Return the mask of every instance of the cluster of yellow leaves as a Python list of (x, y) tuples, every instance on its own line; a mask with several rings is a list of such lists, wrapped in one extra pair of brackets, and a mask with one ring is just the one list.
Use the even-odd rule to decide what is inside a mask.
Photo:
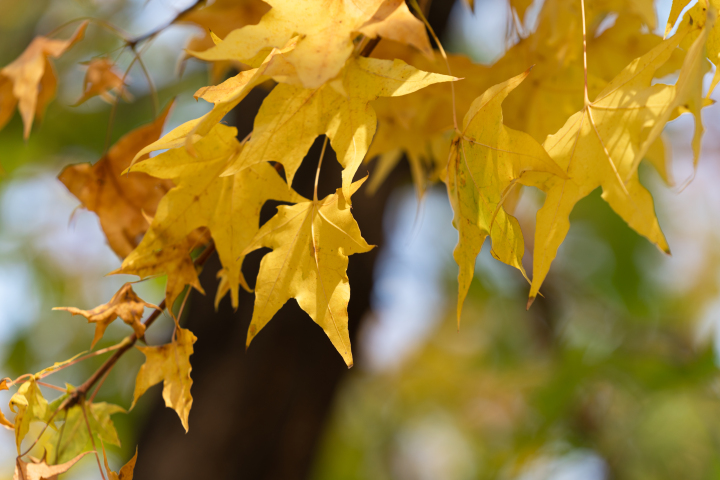
[[(692, 144), (697, 161), (702, 134), (701, 109), (712, 102), (702, 96), (702, 79), (710, 62), (720, 63), (720, 32), (716, 18), (719, 0), (700, 0), (678, 25), (676, 33), (663, 39), (649, 32), (657, 25), (653, 0), (545, 0), (532, 33), (517, 31), (521, 38), (494, 66), (477, 65), (464, 56), (434, 53), (423, 24), (402, 0), (268, 1), (269, 6), (257, 0), (219, 1), (185, 12), (177, 21), (202, 26), (207, 34), (190, 40), (188, 55), (212, 63), (217, 78), (232, 65), (245, 70), (221, 83), (199, 89), (194, 96), (213, 105), (209, 112), (161, 136), (170, 105), (152, 123), (128, 133), (96, 163), (68, 166), (59, 178), (86, 208), (97, 214), (109, 244), (124, 262), (114, 273), (167, 277), (165, 305), (170, 309), (188, 285), (202, 292), (192, 254), (197, 247), (214, 245), (222, 265), (216, 304), (229, 292), (233, 307), (239, 305), (239, 288), (253, 292), (241, 269), (246, 255), (267, 247), (254, 287), (255, 301), (247, 345), (292, 297), (328, 337), (349, 367), (353, 364), (348, 327), (349, 280), (347, 276), (348, 256), (371, 250), (352, 215), (352, 196), (366, 180), (354, 181), (362, 162), (379, 156), (369, 188), (374, 190), (403, 156), (407, 157), (420, 196), (433, 180), (446, 185), (460, 239), (453, 255), (459, 267), (458, 319), (474, 273), (475, 261), (487, 236), (491, 239), (493, 257), (519, 270), (531, 282), (529, 304), (537, 296), (570, 226), (568, 217), (578, 201), (600, 186), (609, 206), (634, 229), (666, 252), (670, 252), (657, 220), (651, 195), (639, 182), (638, 163), (648, 159), (668, 183), (672, 180), (661, 136), (665, 123), (688, 111), (697, 123)], [(58, 466), (17, 461), (22, 473), (64, 468), (97, 443), (120, 444), (109, 416), (124, 410), (111, 404), (79, 402), (66, 409), (64, 418), (54, 418), (69, 393), (48, 404), (37, 383), (49, 369), (24, 380), (10, 402), (14, 423), (0, 414), (0, 424), (15, 430), (18, 452), (32, 422), (43, 422), (51, 428), (49, 450)], [(0, 71), (0, 127), (6, 123), (18, 102), (26, 133), (54, 94), (56, 81), (49, 58), (59, 56), (84, 35), (84, 23), (68, 41), (37, 38), (20, 58)], [(165, 404), (176, 411), (186, 431), (192, 402), (190, 357), (197, 337), (177, 324), (170, 344), (139, 347), (147, 359), (138, 374), (132, 406), (151, 386), (162, 382)], [(308, 200), (293, 190), (293, 179), (317, 137), (325, 136), (343, 169), (335, 194)], [(96, 325), (93, 347), (118, 315), (141, 339), (146, 326), (140, 321), (146, 304), (127, 283), (108, 303), (88, 311), (70, 307), (59, 308), (83, 316)], [(547, 194), (537, 214), (531, 281), (523, 265), (525, 239), (512, 210), (524, 186), (536, 187)], [(109, 102), (128, 95), (122, 76), (107, 59), (90, 61), (79, 103), (97, 94)], [(235, 128), (220, 123), (256, 86), (275, 83), (255, 117), (252, 134), (240, 141)], [(521, 31), (530, 0), (506, 0)], [(285, 203), (269, 221), (260, 226), (260, 210), (269, 199)], [(688, 0), (675, 0), (666, 33), (670, 33)], [(118, 475), (105, 466), (110, 478), (131, 479), (135, 456)], [(58, 420), (75, 433), (66, 439), (55, 436)], [(665, 77), (679, 71), (677, 82), (669, 84)]]

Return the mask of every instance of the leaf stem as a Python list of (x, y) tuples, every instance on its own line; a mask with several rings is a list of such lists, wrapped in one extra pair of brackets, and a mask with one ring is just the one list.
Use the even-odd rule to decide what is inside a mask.
[(581, 2), (582, 27), (583, 37), (583, 53), (584, 75), (584, 103), (586, 107), (590, 104), (588, 92), (588, 77), (587, 56), (586, 23), (585, 8), (585, 4), (584, 0), (580, 0)]
[(320, 156), (315, 178), (313, 198), (314, 202), (318, 202), (318, 197), (317, 193), (319, 181), (319, 177), (322, 164), (326, 148), (328, 142), (328, 138), (326, 135), (325, 138)]

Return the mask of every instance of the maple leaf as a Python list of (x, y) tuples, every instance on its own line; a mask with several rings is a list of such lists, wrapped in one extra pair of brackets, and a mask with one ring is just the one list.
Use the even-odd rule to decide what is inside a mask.
[(255, 119), (252, 137), (237, 159), (224, 175), (233, 174), (248, 166), (267, 161), (275, 161), (283, 164), (288, 182), (291, 185), (295, 174), (312, 143), (321, 134), (327, 135), (340, 163), (344, 168), (342, 175), (343, 194), (349, 203), (352, 180), (368, 149), (376, 128), (377, 118), (369, 102), (379, 97), (405, 95), (439, 82), (454, 81), (454, 77), (423, 72), (399, 60), (392, 61), (361, 57), (349, 60), (339, 79), (317, 89), (307, 89), (300, 86), (281, 84), (275, 87), (264, 101)]
[(145, 330), (145, 325), (141, 322), (145, 307), (159, 309), (159, 307), (146, 302), (139, 298), (132, 288), (132, 283), (126, 283), (116, 292), (108, 303), (99, 306), (91, 310), (83, 310), (73, 307), (56, 307), (52, 310), (61, 310), (70, 312), (73, 315), (81, 315), (87, 318), (88, 323), (96, 323), (96, 328), (91, 348), (101, 339), (107, 327), (119, 316), (124, 322), (132, 327), (137, 338), (143, 338)]
[(44, 459), (39, 461), (31, 458), (31, 462), (25, 462), (20, 458), (16, 458), (16, 466), (13, 480), (56, 480), (57, 476), (68, 471), (73, 466), (83, 457), (90, 452), (85, 452), (65, 463), (57, 465), (48, 465)]
[(105, 450), (104, 445), (102, 445), (104, 463), (109, 480), (132, 480), (134, 475), (134, 470), (137, 459), (138, 452), (137, 447), (134, 455), (120, 470), (119, 474), (111, 470), (109, 466)]
[(142, 173), (121, 174), (131, 163), (138, 151), (159, 137), (172, 105), (170, 103), (153, 123), (139, 127), (124, 136), (94, 165), (88, 163), (67, 166), (58, 177), (73, 195), (79, 199), (85, 208), (96, 213), (110, 246), (118, 256), (125, 257), (137, 246), (139, 237), (148, 229), (148, 222), (145, 215), (154, 215), (158, 203), (162, 197), (173, 185), (170, 181), (157, 179)]
[(110, 60), (106, 58), (98, 58), (90, 61), (83, 81), (83, 94), (75, 104), (77, 106), (96, 96), (100, 96), (105, 101), (109, 103), (115, 102), (116, 98), (111, 92), (114, 91), (128, 102), (132, 97), (127, 90), (123, 78), (123, 74), (116, 69), (114, 63)]
[(454, 253), (455, 260), (459, 267), (459, 284), (457, 317), (459, 326), (462, 305), (469, 289), (475, 267), (476, 259), (487, 236), (491, 235), (493, 256), (506, 264), (516, 267), (526, 276), (522, 263), (525, 245), (518, 221), (503, 209), (504, 197), (527, 172), (545, 172), (567, 179), (566, 174), (548, 155), (540, 144), (527, 134), (503, 126), (501, 104), (511, 91), (529, 75), (529, 70), (489, 89), (474, 101), (464, 119), (463, 128), (459, 133), (448, 163), (447, 185), (449, 198), (455, 214), (453, 224), (459, 233), (459, 241)]
[(377, 35), (389, 35), (391, 39), (409, 43), (430, 54), (430, 45), (423, 24), (410, 13), (404, 1), (390, 0), (332, 0), (325, 2), (299, 2), (291, 0), (267, 0), (272, 8), (257, 25), (252, 25), (233, 31), (218, 45), (204, 52), (189, 52), (198, 58), (209, 61), (235, 60), (247, 63), (265, 49), (282, 46), (295, 35), (301, 35), (302, 39), (294, 50), (287, 57), (288, 62), (295, 67), (302, 84), (308, 89), (316, 89), (337, 75), (355, 48), (353, 40), (360, 33), (372, 38)]
[(602, 197), (629, 226), (654, 243), (664, 252), (669, 253), (669, 248), (656, 219), (651, 195), (639, 182), (637, 171), (633, 171), (641, 145), (655, 142), (645, 127), (649, 122), (659, 121), (672, 108), (673, 86), (659, 84), (651, 85), (656, 69), (664, 63), (680, 42), (680, 37), (676, 36), (665, 41), (643, 56), (633, 61), (601, 92), (593, 102), (588, 102), (583, 110), (571, 116), (558, 132), (548, 137), (543, 145), (553, 160), (568, 172), (569, 180), (535, 174), (528, 175), (523, 184), (536, 186), (547, 193), (543, 207), (538, 211), (533, 263), (533, 278), (528, 305), (532, 303), (569, 228), (569, 215), (575, 204), (600, 185), (603, 189)]
[[(353, 364), (348, 329), (347, 305), (350, 297), (349, 281), (346, 274), (349, 255), (366, 252), (373, 248), (363, 239), (342, 192), (339, 188), (336, 193), (329, 195), (322, 200), (307, 201), (291, 206), (279, 206), (277, 214), (260, 228), (251, 245), (244, 250), (244, 255), (263, 247), (272, 248), (272, 252), (265, 255), (261, 262), (255, 289), (256, 294), (253, 315), (247, 337), (247, 346), (289, 298), (295, 298), (300, 306), (324, 331), (350, 368)], [(364, 183), (364, 179), (352, 184), (352, 194)]]
[(180, 417), (183, 426), (188, 432), (188, 417), (193, 401), (190, 391), (193, 382), (190, 376), (191, 368), (189, 358), (193, 352), (193, 345), (197, 339), (189, 330), (177, 327), (175, 338), (170, 344), (154, 347), (137, 347), (146, 357), (146, 361), (138, 372), (131, 409), (148, 388), (162, 381), (163, 385), (163, 397), (167, 407), (173, 408)]
[(0, 69), (0, 129), (5, 126), (12, 116), (16, 104), (23, 120), (24, 130), (24, 139), (28, 138), (35, 118), (41, 119), (47, 105), (54, 97), (57, 87), (57, 81), (53, 66), (48, 59), (59, 57), (72, 46), (83, 38), (88, 21), (82, 23), (68, 40), (57, 40), (40, 36), (35, 38), (21, 55), (11, 63)]
[(256, 164), (228, 177), (219, 177), (241, 150), (241, 144), (236, 140), (237, 129), (223, 125), (217, 124), (209, 134), (194, 146), (195, 157), (184, 148), (176, 148), (134, 165), (133, 170), (147, 173), (157, 177), (172, 179), (177, 186), (168, 192), (160, 203), (151, 227), (137, 250), (132, 253), (123, 264), (131, 267), (137, 259), (162, 249), (165, 244), (180, 241), (197, 228), (207, 227), (216, 245), (223, 267), (221, 285), (217, 293), (216, 304), (230, 289), (233, 307), (238, 307), (238, 284), (250, 291), (240, 269), (244, 258), (242, 252), (250, 243), (259, 228), (260, 209), (268, 199), (295, 203), (306, 199), (292, 191), (273, 167), (267, 163)]
[[(7, 420), (7, 419), (4, 415), (0, 409), (0, 425), (9, 429), (12, 430), (15, 428), (13, 423)], [(7, 383), (7, 379), (3, 379), (1, 380), (0, 381), (0, 391), (4, 390), (8, 390)]]

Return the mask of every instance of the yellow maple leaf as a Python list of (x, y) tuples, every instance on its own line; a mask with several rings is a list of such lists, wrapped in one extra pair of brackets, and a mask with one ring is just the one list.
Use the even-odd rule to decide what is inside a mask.
[(323, 134), (327, 135), (340, 163), (344, 168), (342, 175), (343, 192), (347, 201), (350, 202), (352, 180), (367, 151), (375, 131), (377, 121), (375, 113), (369, 102), (379, 97), (405, 95), (439, 82), (454, 81), (454, 77), (423, 72), (399, 60), (391, 61), (360, 57), (350, 60), (338, 79), (317, 89), (307, 89), (300, 86), (281, 84), (275, 87), (264, 101), (255, 119), (252, 137), (238, 158), (225, 174), (233, 174), (248, 166), (266, 161), (275, 161), (284, 164), (288, 184), (292, 184), (295, 173), (316, 137)]
[(404, 2), (393, 0), (332, 0), (325, 2), (299, 2), (291, 0), (267, 0), (273, 8), (255, 25), (247, 26), (232, 32), (218, 45), (203, 52), (191, 52), (194, 56), (207, 61), (235, 60), (247, 63), (265, 49), (282, 46), (295, 35), (301, 35), (302, 39), (295, 50), (288, 55), (288, 62), (294, 66), (305, 88), (316, 89), (337, 75), (355, 48), (353, 41), (360, 32), (372, 38), (377, 35), (390, 35), (394, 40), (405, 41), (429, 53), (430, 45), (422, 23), (411, 15)]
[(83, 38), (88, 22), (83, 22), (68, 40), (58, 40), (40, 36), (35, 38), (21, 55), (11, 63), (0, 69), (0, 130), (9, 121), (17, 104), (23, 121), (24, 129), (24, 138), (28, 138), (35, 118), (41, 119), (47, 105), (55, 95), (57, 84), (54, 68), (49, 59), (59, 57), (72, 46)]
[(131, 266), (136, 259), (162, 249), (165, 244), (180, 241), (197, 228), (207, 227), (215, 243), (223, 266), (221, 287), (217, 291), (216, 303), (230, 290), (234, 308), (238, 307), (238, 284), (249, 289), (240, 269), (244, 258), (242, 251), (247, 247), (259, 228), (259, 216), (262, 205), (270, 199), (295, 203), (306, 199), (291, 190), (273, 167), (267, 163), (256, 164), (229, 177), (219, 177), (241, 150), (241, 144), (236, 140), (237, 129), (217, 123), (206, 137), (194, 145), (195, 156), (190, 155), (185, 148), (176, 148), (134, 165), (133, 170), (147, 173), (160, 178), (172, 179), (177, 186), (168, 192), (160, 203), (152, 224), (140, 245), (126, 260), (123, 265)]
[[(321, 200), (307, 201), (291, 206), (280, 206), (276, 215), (260, 228), (251, 245), (244, 250), (244, 255), (263, 247), (272, 248), (272, 252), (265, 255), (262, 259), (255, 289), (256, 294), (253, 315), (247, 336), (247, 345), (290, 298), (295, 298), (300, 306), (324, 331), (350, 368), (353, 364), (348, 329), (347, 307), (350, 296), (350, 287), (346, 273), (349, 255), (366, 252), (373, 248), (363, 238), (340, 189)], [(356, 191), (365, 179), (352, 184), (352, 192)]]
[(119, 316), (124, 322), (132, 327), (137, 338), (143, 338), (145, 330), (145, 325), (141, 322), (145, 307), (159, 309), (159, 307), (146, 302), (139, 298), (132, 288), (132, 283), (126, 283), (116, 292), (108, 303), (99, 306), (91, 310), (83, 310), (73, 307), (56, 307), (52, 310), (58, 310), (67, 311), (75, 315), (81, 315), (87, 318), (88, 323), (96, 323), (96, 328), (91, 348), (101, 339), (107, 327)]
[(116, 99), (113, 91), (127, 101), (133, 99), (127, 90), (123, 78), (123, 74), (116, 69), (114, 63), (106, 58), (98, 58), (90, 61), (83, 81), (83, 93), (79, 100), (75, 103), (75, 106), (80, 105), (92, 97), (99, 96), (105, 101), (112, 104)]
[(146, 357), (146, 361), (138, 372), (131, 410), (148, 388), (162, 381), (163, 385), (163, 396), (166, 406), (174, 409), (180, 417), (183, 427), (188, 431), (188, 417), (193, 401), (190, 390), (193, 383), (190, 374), (192, 369), (189, 359), (193, 352), (193, 345), (197, 339), (188, 329), (177, 328), (174, 340), (170, 344), (154, 347), (137, 347)]
[(669, 253), (669, 248), (657, 222), (651, 194), (640, 184), (635, 166), (641, 146), (655, 142), (645, 127), (650, 122), (656, 122), (672, 109), (673, 86), (652, 83), (655, 72), (670, 56), (681, 40), (681, 36), (674, 36), (632, 62), (601, 92), (593, 102), (586, 101), (586, 106), (568, 119), (566, 123), (557, 133), (549, 136), (543, 145), (550, 155), (570, 176), (569, 180), (538, 174), (530, 174), (523, 180), (523, 184), (536, 186), (547, 193), (543, 207), (538, 211), (533, 263), (533, 276), (528, 305), (533, 301), (569, 228), (569, 215), (575, 204), (596, 188), (602, 186), (603, 190), (602, 198), (635, 230), (646, 237), (664, 251)]
[(68, 471), (73, 466), (83, 457), (90, 452), (84, 452), (66, 463), (55, 465), (48, 465), (44, 458), (41, 460), (33, 459), (29, 462), (25, 462), (20, 458), (16, 458), (16, 465), (13, 480), (52, 480), (57, 479), (57, 476)]
[(58, 177), (73, 195), (79, 199), (85, 208), (96, 213), (110, 246), (118, 256), (125, 257), (137, 246), (140, 236), (148, 229), (148, 222), (145, 215), (154, 215), (158, 203), (162, 197), (173, 185), (170, 181), (157, 179), (142, 173), (120, 174), (130, 165), (132, 160), (142, 148), (160, 137), (164, 123), (171, 109), (169, 104), (152, 124), (142, 126), (125, 135), (110, 149), (106, 155), (93, 165), (87, 163), (67, 166)]
[(449, 199), (455, 213), (453, 224), (459, 233), (459, 240), (454, 252), (454, 258), (459, 267), (458, 281), (459, 285), (457, 316), (459, 326), (462, 305), (469, 289), (475, 267), (476, 259), (487, 236), (491, 235), (493, 256), (504, 263), (516, 267), (526, 276), (522, 263), (524, 244), (522, 233), (517, 220), (506, 212), (503, 206), (505, 195), (529, 172), (545, 172), (567, 179), (566, 174), (548, 155), (541, 145), (526, 133), (513, 130), (503, 126), (501, 104), (511, 91), (531, 73), (527, 71), (487, 90), (474, 101), (464, 119), (462, 131), (458, 133), (448, 164), (447, 183)]

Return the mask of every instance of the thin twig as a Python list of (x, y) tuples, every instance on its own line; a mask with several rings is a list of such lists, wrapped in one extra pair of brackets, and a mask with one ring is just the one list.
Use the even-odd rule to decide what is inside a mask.
[(196, 0), (193, 4), (180, 12), (166, 24), (152, 31), (135, 38), (127, 41), (128, 46), (132, 48), (145, 41), (153, 38), (160, 33), (180, 20), (186, 15), (205, 3), (205, 0)]

